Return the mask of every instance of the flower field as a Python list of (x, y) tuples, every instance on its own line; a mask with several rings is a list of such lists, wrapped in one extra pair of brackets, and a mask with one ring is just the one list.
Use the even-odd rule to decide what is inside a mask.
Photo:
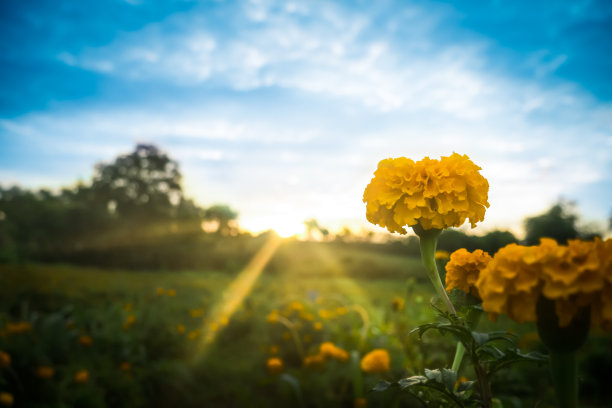
[[(239, 275), (224, 271), (140, 272), (43, 265), (0, 266), (0, 371), (0, 406), (161, 407), (282, 407), (423, 406), (417, 399), (398, 390), (370, 392), (383, 379), (390, 381), (423, 373), (426, 368), (445, 367), (455, 351), (452, 339), (433, 332), (420, 336), (410, 330), (437, 317), (430, 303), (434, 293), (417, 258), (335, 248), (327, 243), (306, 243), (289, 240), (281, 242), (277, 254), (246, 293), (230, 292)], [(555, 406), (552, 384), (539, 364), (525, 363), (497, 372), (491, 386), (504, 406), (529, 407), (540, 400), (540, 406)], [(598, 367), (607, 362), (610, 339), (595, 332), (582, 354), (583, 386), (592, 391), (586, 398), (593, 406), (605, 406), (606, 393)], [(511, 328), (523, 351), (542, 351), (533, 323), (518, 325), (501, 316), (498, 323), (482, 322), (489, 329)], [(239, 305), (228, 313), (219, 313), (223, 304), (237, 296), (241, 297)], [(467, 369), (455, 380), (458, 386), (473, 374)], [(372, 272), (369, 276), (354, 268), (354, 264), (367, 265)], [(282, 262), (283, 256), (304, 261), (293, 263)], [(446, 256), (440, 256), (439, 265), (444, 266)], [(379, 269), (387, 272), (376, 277)]]

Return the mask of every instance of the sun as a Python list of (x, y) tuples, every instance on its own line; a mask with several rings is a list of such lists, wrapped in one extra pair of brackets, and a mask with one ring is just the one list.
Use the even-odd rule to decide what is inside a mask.
[(291, 237), (297, 235), (303, 234), (305, 230), (305, 225), (299, 216), (283, 215), (281, 216), (273, 216), (259, 217), (252, 219), (246, 220), (241, 224), (250, 231), (256, 233), (271, 230), (275, 231), (277, 235), (283, 238)]

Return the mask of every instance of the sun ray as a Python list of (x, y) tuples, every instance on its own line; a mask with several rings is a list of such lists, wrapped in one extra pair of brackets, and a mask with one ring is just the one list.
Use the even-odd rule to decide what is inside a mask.
[(280, 244), (281, 238), (275, 234), (269, 234), (268, 239), (254, 256), (249, 263), (229, 285), (220, 301), (213, 307), (202, 330), (202, 335), (195, 361), (204, 356), (209, 347), (214, 341), (219, 332), (228, 324), (231, 317), (235, 311), (242, 303), (245, 298), (250, 292), (254, 284)]

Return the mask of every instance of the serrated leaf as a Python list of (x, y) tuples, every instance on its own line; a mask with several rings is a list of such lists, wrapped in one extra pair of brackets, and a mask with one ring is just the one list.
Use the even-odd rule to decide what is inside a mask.
[(457, 380), (457, 373), (454, 371), (450, 369), (443, 368), (441, 372), (441, 377), (443, 385), (451, 392), (453, 392), (455, 384)]
[(472, 337), (474, 341), (478, 346), (482, 346), (483, 345), (489, 341), (490, 337), (488, 333), (475, 332), (471, 332)]
[(475, 385), (476, 381), (466, 381), (458, 384), (457, 391), (459, 393), (462, 393), (471, 389)]
[(422, 376), (410, 376), (412, 377), (405, 378), (398, 381), (398, 384), (402, 390), (415, 385), (420, 385), (425, 383), (429, 380), (426, 377)]
[(386, 390), (394, 384), (385, 380), (381, 380), (370, 390), (372, 391), (381, 392)]
[(433, 380), (439, 383), (442, 383), (442, 377), (441, 373), (439, 369), (430, 370), (426, 368), (425, 369), (425, 377), (428, 379)]

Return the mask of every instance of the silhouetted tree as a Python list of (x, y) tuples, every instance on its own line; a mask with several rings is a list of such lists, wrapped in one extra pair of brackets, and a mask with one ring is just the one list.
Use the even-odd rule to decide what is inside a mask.
[(151, 219), (167, 219), (176, 215), (177, 209), (183, 198), (181, 186), (181, 175), (177, 162), (171, 159), (156, 146), (149, 144), (139, 144), (132, 153), (117, 157), (113, 163), (107, 164), (103, 163), (96, 166), (91, 189), (97, 200), (111, 212), (122, 218), (129, 218), (134, 220)]
[(579, 237), (579, 232), (576, 226), (577, 217), (572, 211), (573, 203), (564, 202), (560, 201), (549, 209), (546, 213), (536, 216), (527, 218), (524, 222), (526, 231), (525, 242), (526, 245), (535, 245), (539, 243), (540, 238), (545, 237), (553, 238), (558, 242), (562, 244), (566, 243), (568, 239), (574, 239)]
[(216, 232), (221, 235), (231, 235), (235, 230), (234, 226), (232, 226), (232, 221), (236, 220), (239, 214), (226, 205), (214, 205), (205, 210), (204, 217), (205, 220), (215, 222), (217, 223), (217, 227)]

